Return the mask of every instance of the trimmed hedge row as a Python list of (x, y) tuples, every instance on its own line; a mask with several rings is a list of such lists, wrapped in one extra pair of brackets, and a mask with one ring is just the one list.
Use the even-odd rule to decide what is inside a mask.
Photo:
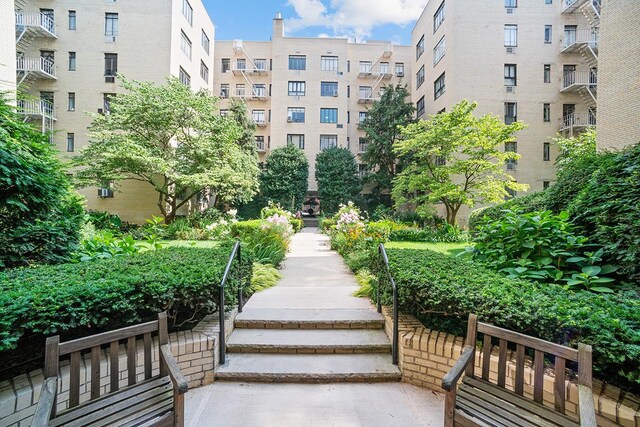
[[(469, 313), (476, 313), (482, 321), (575, 348), (578, 342), (592, 344), (594, 351), (594, 372), (607, 381), (639, 391), (640, 382), (640, 301), (635, 294), (600, 295), (584, 291), (570, 292), (557, 285), (540, 284), (516, 279), (511, 279), (471, 262), (427, 250), (387, 249), (391, 271), (398, 285), (400, 310), (415, 315), (429, 327), (461, 335)], [(372, 267), (372, 272), (376, 277), (387, 278), (382, 263), (378, 260)], [(391, 287), (383, 281), (383, 294), (387, 304), (391, 303)]]
[[(211, 312), (217, 309), (220, 282), (232, 247), (230, 243), (214, 248), (197, 248), (177, 247), (135, 254), (129, 257), (122, 257), (70, 264), (11, 270), (0, 274), (0, 351), (15, 348), (19, 339), (24, 335), (62, 333), (80, 328), (90, 328), (96, 332), (154, 319), (158, 312), (167, 310), (172, 317), (188, 318), (196, 312)], [(236, 304), (237, 292), (241, 272), (243, 285), (249, 295), (253, 259), (244, 252), (241, 265), (235, 264), (230, 276), (225, 296), (229, 306)]]

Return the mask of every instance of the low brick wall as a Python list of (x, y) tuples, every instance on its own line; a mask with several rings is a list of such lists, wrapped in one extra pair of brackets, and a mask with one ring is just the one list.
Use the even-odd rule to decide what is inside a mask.
[[(214, 379), (214, 369), (219, 363), (219, 351), (218, 344), (219, 324), (217, 315), (206, 316), (196, 327), (189, 331), (174, 332), (168, 335), (172, 352), (182, 372), (189, 382), (189, 387), (193, 388), (212, 383)], [(0, 383), (0, 427), (20, 427), (29, 426), (36, 407), (44, 377), (42, 368)], [(68, 408), (69, 386), (69, 361), (62, 361), (60, 369), (60, 379), (57, 406), (58, 411)], [(88, 401), (90, 394), (90, 353), (82, 359), (80, 370), (80, 402)], [(110, 370), (107, 362), (108, 352), (103, 350), (101, 356), (101, 394), (107, 392), (110, 384)], [(120, 345), (120, 386), (125, 387), (128, 383), (128, 377), (125, 348)], [(143, 343), (138, 339), (136, 375), (140, 381), (144, 378)], [(156, 336), (152, 353), (152, 375), (159, 373), (159, 355)], [(232, 332), (236, 312), (232, 311), (225, 320), (225, 334), (227, 338)]]
[[(399, 318), (399, 364), (402, 374), (402, 381), (442, 393), (441, 383), (443, 377), (452, 367), (461, 354), (464, 338), (429, 329), (413, 316), (401, 314)], [(595, 409), (599, 426), (607, 427), (611, 426), (640, 427), (640, 398), (622, 391), (616, 387), (594, 380), (593, 384)], [(573, 414), (577, 419), (577, 385), (567, 380), (566, 391), (566, 409), (568, 414)], [(544, 404), (553, 407), (554, 402), (554, 382), (553, 371), (545, 372), (544, 393)], [(532, 398), (533, 392), (533, 371), (529, 360), (529, 364), (525, 368), (525, 394)], [(514, 355), (508, 354), (510, 360), (507, 365), (506, 385), (513, 390), (515, 375)], [(385, 317), (385, 330), (388, 336), (392, 337), (392, 311), (386, 307), (382, 310)], [(490, 377), (494, 382), (497, 378), (497, 368), (498, 356), (497, 349), (491, 357)], [(481, 369), (482, 355), (479, 349), (476, 354), (476, 366)]]

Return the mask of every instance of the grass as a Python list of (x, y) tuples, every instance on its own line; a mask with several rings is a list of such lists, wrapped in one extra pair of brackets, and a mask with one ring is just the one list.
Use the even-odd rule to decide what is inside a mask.
[(384, 244), (387, 248), (410, 249), (425, 249), (430, 250), (444, 254), (454, 256), (461, 252), (464, 252), (465, 248), (471, 244), (467, 242), (459, 243), (439, 243), (417, 242), (389, 242)]
[(186, 247), (209, 248), (214, 248), (219, 246), (220, 242), (216, 241), (211, 241), (207, 240), (203, 241), (187, 240), (163, 240), (159, 242), (166, 248), (171, 247)]

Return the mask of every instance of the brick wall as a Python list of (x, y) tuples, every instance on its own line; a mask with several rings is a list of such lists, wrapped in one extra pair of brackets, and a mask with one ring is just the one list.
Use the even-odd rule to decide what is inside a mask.
[[(399, 364), (402, 374), (402, 381), (439, 392), (443, 391), (441, 387), (442, 378), (452, 367), (461, 354), (464, 342), (464, 338), (437, 331), (428, 329), (413, 316), (401, 314), (399, 318)], [(616, 387), (594, 380), (593, 387), (595, 408), (599, 426), (607, 427), (612, 426), (640, 427), (640, 398), (622, 391)], [(566, 387), (566, 413), (577, 417), (577, 385), (567, 380)], [(554, 379), (552, 370), (545, 373), (544, 392), (544, 405), (554, 406)], [(533, 368), (528, 360), (525, 369), (525, 380), (524, 393), (532, 399), (533, 393)], [(513, 389), (515, 376), (515, 366), (512, 355), (508, 354), (506, 386)], [(388, 336), (392, 336), (392, 312), (386, 306), (383, 311), (385, 318), (385, 330)], [(490, 379), (495, 382), (497, 378), (497, 368), (498, 356), (497, 351), (491, 356)], [(476, 351), (476, 367), (481, 370), (482, 358), (481, 351)]]
[[(186, 376), (190, 388), (211, 384), (214, 378), (214, 367), (218, 366), (219, 355), (218, 342), (219, 325), (216, 314), (204, 318), (196, 327), (189, 331), (176, 332), (169, 335), (170, 347), (182, 373)], [(29, 426), (37, 404), (44, 378), (42, 368), (0, 383), (0, 427), (20, 427)], [(68, 407), (69, 390), (69, 365), (68, 361), (61, 361), (57, 408), (58, 412)], [(81, 360), (80, 375), (80, 402), (88, 401), (90, 394), (90, 353)], [(110, 368), (107, 362), (108, 352), (103, 350), (101, 356), (101, 394), (108, 392), (110, 381)], [(128, 385), (128, 377), (125, 348), (120, 345), (120, 387)], [(138, 340), (136, 373), (138, 382), (144, 378), (143, 344)], [(159, 355), (156, 336), (152, 350), (152, 375), (157, 375), (159, 371)], [(234, 311), (228, 315), (225, 324), (225, 336), (229, 336), (233, 330)]]

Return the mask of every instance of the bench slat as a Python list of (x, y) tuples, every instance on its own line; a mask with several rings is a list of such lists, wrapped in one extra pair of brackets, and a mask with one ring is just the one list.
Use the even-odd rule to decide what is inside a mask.
[(169, 412), (157, 419), (148, 421), (144, 423), (137, 426), (138, 427), (175, 427), (174, 418), (175, 414), (173, 412)]
[(77, 419), (105, 408), (133, 398), (134, 401), (138, 395), (153, 390), (157, 393), (168, 390), (172, 390), (172, 385), (169, 377), (163, 377), (144, 382), (124, 388), (117, 392), (112, 394), (108, 394), (97, 399), (85, 403), (75, 408), (66, 410), (60, 413), (58, 417), (54, 418), (51, 422), (51, 426), (57, 426), (72, 422)]
[(76, 351), (80, 351), (84, 349), (109, 343), (113, 341), (118, 341), (132, 336), (141, 335), (148, 332), (153, 332), (158, 330), (158, 320), (149, 322), (99, 334), (61, 343), (60, 342), (59, 348), (60, 356), (68, 354)]
[(556, 356), (555, 363), (554, 394), (554, 403), (556, 411), (564, 414), (565, 412), (565, 359)]
[(536, 349), (534, 359), (534, 401), (541, 404), (543, 403), (544, 372), (544, 353), (540, 350)]
[(147, 380), (151, 378), (152, 374), (152, 355), (151, 350), (152, 340), (151, 333), (146, 333), (143, 338), (144, 346), (144, 363), (145, 379)]
[(458, 395), (457, 399), (458, 401), (456, 407), (478, 419), (489, 424), (498, 425), (508, 427), (536, 427), (533, 424), (527, 423), (522, 420), (515, 417), (507, 411), (500, 410), (495, 404), (488, 404), (472, 395), (464, 394)]
[(129, 400), (121, 402), (113, 407), (117, 411), (110, 411), (111, 415), (96, 422), (89, 424), (92, 427), (120, 426), (127, 423), (131, 423), (134, 425), (143, 423), (158, 417), (162, 413), (170, 412), (173, 405), (170, 393), (165, 392), (164, 394), (158, 394), (150, 397), (141, 395)]
[(525, 346), (521, 344), (517, 344), (516, 351), (516, 362), (515, 385), (515, 393), (523, 397), (524, 387), (524, 374), (525, 352)]
[(79, 351), (71, 353), (70, 362), (70, 378), (69, 401), (69, 407), (71, 408), (75, 407), (79, 405), (80, 381), (80, 373), (81, 355)]
[(119, 341), (112, 341), (110, 344), (110, 392), (114, 392), (119, 390)]
[(137, 353), (136, 344), (136, 337), (129, 337), (127, 340), (127, 363), (128, 381), (128, 385), (131, 386), (136, 384), (136, 357)]
[(465, 377), (463, 383), (471, 387), (480, 389), (503, 400), (511, 403), (525, 410), (560, 426), (567, 427), (578, 427), (577, 422), (564, 415), (557, 413), (553, 409), (534, 402), (524, 397), (518, 396), (511, 392), (484, 381), (467, 377)]
[(487, 381), (489, 380), (490, 365), (491, 353), (492, 347), (491, 336), (485, 334), (483, 338), (483, 346), (482, 350), (483, 354), (482, 363), (482, 378)]
[(141, 427), (147, 425), (151, 426), (155, 426), (162, 422), (165, 417), (169, 418), (172, 425), (173, 417), (172, 404), (162, 406), (155, 410), (148, 413), (145, 413), (143, 419), (139, 418), (120, 424), (120, 427)]
[(100, 395), (100, 346), (95, 346), (91, 348), (91, 399), (97, 399)]
[(507, 341), (504, 339), (500, 339), (499, 344), (499, 350), (498, 373), (498, 382), (497, 382), (500, 387), (505, 387), (506, 377), (507, 350)]

